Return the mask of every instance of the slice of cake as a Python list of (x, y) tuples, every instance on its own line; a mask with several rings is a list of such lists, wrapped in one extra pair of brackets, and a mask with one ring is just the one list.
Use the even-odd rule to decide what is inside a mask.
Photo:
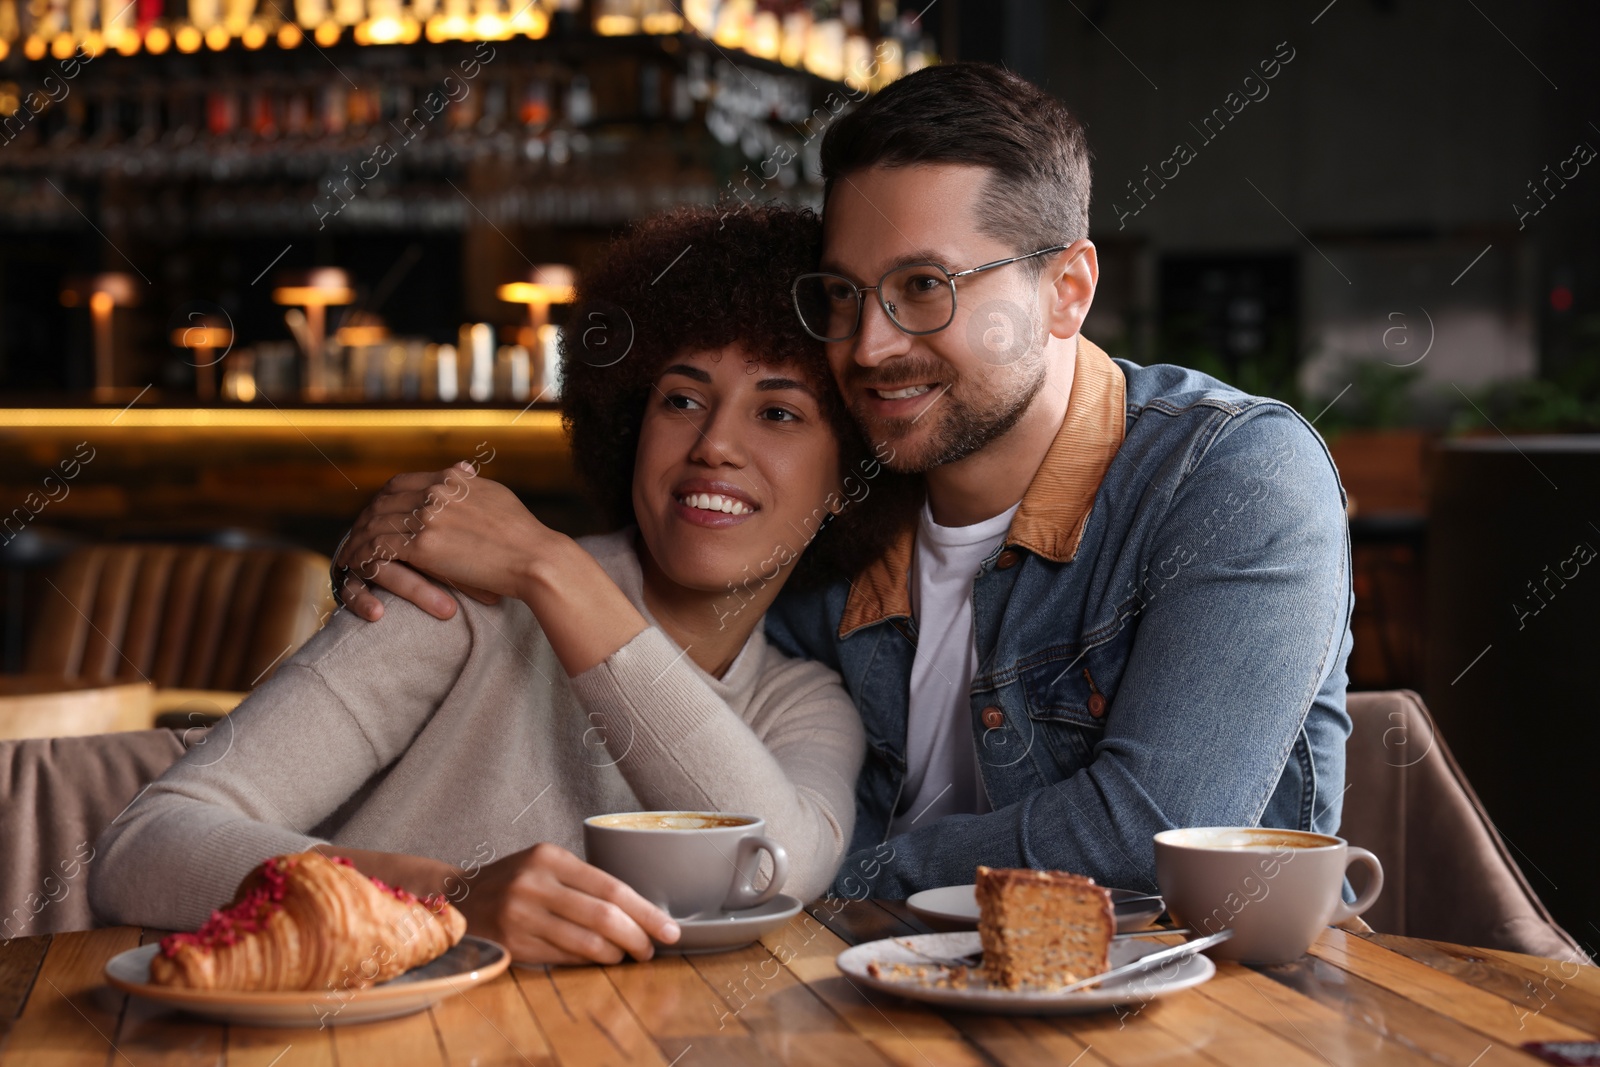
[(1109, 970), (1109, 946), (1116, 927), (1110, 893), (1086, 877), (1063, 872), (1022, 869), (994, 869), (979, 865), (976, 874), (976, 897), (980, 912), (978, 927), (982, 945), (985, 975), (992, 984), (1011, 990), (1049, 990)]

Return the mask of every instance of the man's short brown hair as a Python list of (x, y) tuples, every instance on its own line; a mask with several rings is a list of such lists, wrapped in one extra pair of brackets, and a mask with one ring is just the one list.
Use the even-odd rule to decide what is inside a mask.
[(830, 126), (821, 145), (821, 164), (828, 191), (853, 172), (876, 166), (894, 167), (921, 164), (978, 165), (992, 172), (977, 222), (981, 231), (1010, 245), (1018, 255), (1087, 237), (1091, 182), (1090, 153), (1083, 125), (1061, 102), (1026, 79), (996, 66), (971, 61), (929, 67), (898, 80)]

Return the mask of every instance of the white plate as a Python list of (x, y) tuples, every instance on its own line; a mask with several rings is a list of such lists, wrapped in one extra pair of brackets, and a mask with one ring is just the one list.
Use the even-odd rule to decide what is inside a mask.
[[(907, 906), (920, 917), (941, 928), (971, 929), (976, 927), (980, 915), (975, 896), (975, 885), (943, 887), (919, 892), (908, 897)], [(1148, 896), (1131, 890), (1110, 888), (1118, 933), (1144, 929), (1157, 919), (1166, 908), (1161, 898), (1126, 904), (1118, 902)]]
[[(958, 932), (885, 939), (857, 946), (840, 953), (836, 961), (840, 970), (861, 984), (906, 998), (958, 1009), (1005, 1014), (1070, 1014), (1140, 1003), (1199, 985), (1215, 975), (1215, 963), (1200, 953), (1147, 974), (1126, 977), (1103, 986), (1066, 993), (1029, 991), (1017, 992), (986, 986), (978, 976), (972, 988), (942, 988), (911, 977), (899, 980), (870, 976), (868, 963), (922, 965), (931, 977), (940, 971), (917, 952), (945, 959), (979, 951), (980, 941), (977, 932)], [(1110, 966), (1120, 966), (1167, 946), (1154, 941), (1128, 940), (1110, 944)]]
[(739, 949), (753, 943), (767, 932), (781, 927), (802, 910), (802, 901), (779, 893), (764, 904), (710, 919), (678, 920), (681, 932), (680, 940), (672, 945), (657, 944), (658, 954), (695, 954)]
[(150, 984), (148, 967), (160, 944), (150, 944), (118, 954), (106, 963), (105, 973), (110, 984), (126, 992), (215, 1021), (254, 1026), (316, 1028), (392, 1018), (418, 1012), (447, 997), (460, 993), (499, 976), (511, 962), (507, 950), (494, 941), (470, 935), (438, 958), (386, 982), (358, 991), (247, 992), (198, 990)]

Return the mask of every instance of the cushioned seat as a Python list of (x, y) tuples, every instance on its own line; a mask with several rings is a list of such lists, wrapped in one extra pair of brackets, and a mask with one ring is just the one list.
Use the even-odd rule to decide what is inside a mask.
[(185, 741), (200, 743), (206, 731), (179, 732), (159, 729), (76, 737), (0, 741), (0, 901), (7, 910), (0, 917), (0, 938), (91, 928), (94, 924), (88, 901), (87, 883), (97, 837), (156, 778), (185, 752)]
[(99, 682), (147, 680), (162, 688), (246, 691), (259, 684), (290, 653), (312, 635), (332, 608), (327, 557), (297, 549), (231, 549), (200, 545), (132, 544), (93, 546), (77, 550), (63, 561), (27, 641), (26, 672)]
[(1381, 932), (1588, 962), (1577, 942), (1557, 924), (1517, 866), (1416, 693), (1401, 691), (1348, 694), (1347, 704), (1355, 727), (1347, 745), (1347, 790), (1344, 796), (1341, 837), (1376, 854), (1385, 868), (1384, 892), (1362, 918)]

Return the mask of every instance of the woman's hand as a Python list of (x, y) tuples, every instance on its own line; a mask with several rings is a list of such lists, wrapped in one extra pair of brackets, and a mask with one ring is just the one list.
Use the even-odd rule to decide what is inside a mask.
[(522, 596), (530, 557), (564, 537), (541, 524), (506, 486), (478, 476), (472, 464), (464, 462), (443, 471), (401, 474), (390, 480), (357, 519), (333, 563), (344, 570), (339, 592), (346, 607), (371, 622), (382, 616), (382, 606), (367, 583), (387, 589), (442, 620), (453, 616), (456, 606), (452, 597), (422, 576), (428, 574), (487, 604), (504, 595)]
[(624, 883), (555, 844), (542, 843), (482, 867), (457, 907), (468, 920), (468, 930), (504, 944), (518, 962), (568, 964), (621, 962), (626, 954), (642, 961), (654, 956), (653, 938), (670, 944), (679, 938), (679, 927), (668, 915)]

